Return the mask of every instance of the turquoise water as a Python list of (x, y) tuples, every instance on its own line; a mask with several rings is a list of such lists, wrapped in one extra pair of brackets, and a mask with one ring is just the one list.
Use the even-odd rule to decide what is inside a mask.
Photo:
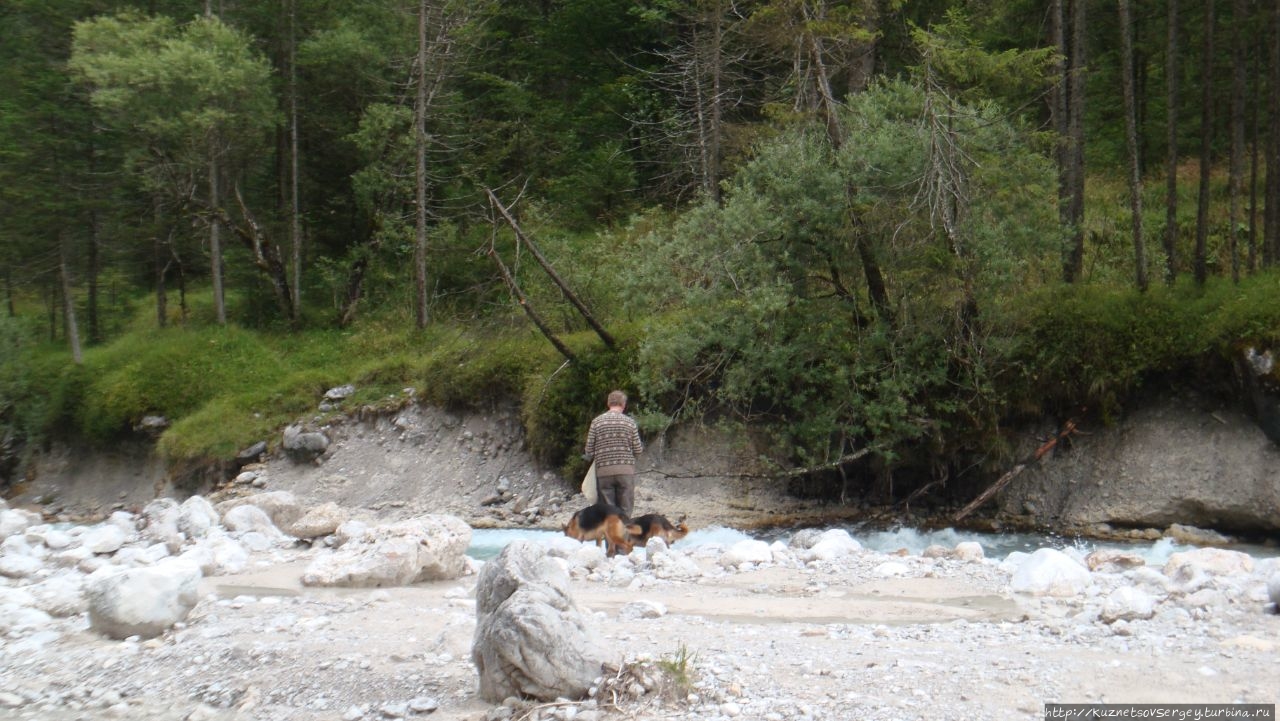
[[(1061, 550), (1070, 547), (1084, 554), (1100, 549), (1117, 549), (1141, 555), (1150, 565), (1163, 565), (1173, 553), (1190, 550), (1196, 547), (1164, 539), (1151, 542), (1120, 543), (1032, 534), (995, 534), (945, 529), (928, 531), (906, 528), (891, 530), (872, 530), (843, 526), (866, 550), (889, 553), (905, 549), (914, 556), (935, 543), (950, 548), (961, 542), (970, 541), (981, 544), (987, 558), (1001, 560), (1013, 552), (1030, 552), (1047, 547)], [(561, 535), (560, 531), (521, 529), (475, 529), (468, 555), (479, 560), (486, 560), (495, 556), (510, 542), (517, 539), (541, 542)], [(789, 541), (794, 531), (773, 531), (751, 534), (724, 526), (696, 530), (674, 544), (674, 548), (687, 550), (708, 545), (727, 547), (741, 540)], [(1280, 557), (1280, 548), (1271, 546), (1240, 545), (1231, 547), (1259, 558)]]

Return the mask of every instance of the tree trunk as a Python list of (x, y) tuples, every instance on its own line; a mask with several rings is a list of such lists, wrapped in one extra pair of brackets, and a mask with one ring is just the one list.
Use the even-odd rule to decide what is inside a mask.
[(1229, 172), (1229, 219), (1228, 234), (1232, 281), (1238, 283), (1240, 279), (1239, 244), (1240, 208), (1243, 180), (1243, 158), (1245, 139), (1245, 116), (1246, 86), (1244, 41), (1242, 31), (1247, 15), (1247, 0), (1233, 0), (1231, 37), (1232, 77), (1231, 110), (1230, 115), (1231, 134)]
[(1166, 60), (1166, 121), (1167, 125), (1166, 202), (1166, 218), (1164, 238), (1165, 262), (1165, 280), (1170, 286), (1175, 282), (1177, 274), (1177, 243), (1179, 231), (1177, 217), (1178, 199), (1177, 180), (1178, 160), (1178, 133), (1179, 51), (1179, 23), (1178, 18), (1179, 0), (1168, 0), (1168, 30)]
[(288, 0), (288, 27), (289, 104), (290, 176), (289, 181), (290, 203), (290, 240), (292, 267), (292, 300), (291, 305), (294, 316), (288, 320), (294, 325), (299, 321), (301, 310), (302, 258), (302, 234), (300, 212), (299, 168), (298, 89), (296, 66), (296, 0)]
[(190, 311), (187, 299), (185, 277), (185, 266), (179, 257), (174, 253), (174, 260), (177, 265), (177, 273), (179, 297), (180, 319), (180, 324), (185, 326), (190, 315)]
[(1135, 282), (1140, 291), (1146, 291), (1148, 287), (1146, 250), (1143, 235), (1142, 202), (1143, 185), (1139, 156), (1137, 129), (1131, 6), (1129, 0), (1118, 0), (1121, 42), (1122, 87), (1126, 132), (1126, 142), (1129, 154), (1129, 184), (1132, 221), (1132, 239), (1135, 256)]
[[(87, 302), (89, 342), (95, 344), (102, 341), (99, 310), (99, 278), (101, 270), (100, 223), (97, 211), (91, 207), (88, 213), (88, 228), (87, 287), (88, 291)], [(97, 159), (97, 151), (92, 130), (89, 134), (88, 159), (88, 171), (91, 178), (98, 176)]]
[(867, 3), (861, 25), (872, 37), (868, 40), (856, 43), (854, 47), (855, 56), (848, 70), (847, 89), (850, 94), (865, 91), (874, 77), (881, 34), (880, 29), (881, 19), (885, 13), (883, 0)]
[(718, 203), (720, 202), (721, 157), (722, 152), (724, 73), (723, 61), (724, 57), (724, 18), (723, 11), (716, 2), (714, 18), (712, 20), (712, 32), (710, 52), (711, 72), (710, 124), (707, 140), (708, 150), (707, 154), (708, 162), (705, 181), (710, 197)]
[(340, 327), (347, 327), (354, 321), (359, 303), (363, 295), (363, 285), (369, 264), (368, 255), (363, 255), (355, 261), (348, 277), (348, 281), (344, 293), (343, 302), (340, 309), (338, 323)]
[(223, 287), (220, 224), (216, 210), (221, 207), (221, 195), (219, 179), (219, 166), (216, 141), (210, 140), (210, 149), (208, 181), (210, 207), (216, 211), (209, 216), (209, 232), (211, 263), (211, 275), (213, 290), (216, 320), (219, 325), (226, 325), (226, 314)]
[(157, 327), (164, 329), (167, 325), (167, 300), (166, 277), (168, 267), (167, 250), (161, 208), (159, 200), (153, 200), (153, 222), (154, 226), (153, 259), (155, 271), (155, 283)]
[(46, 294), (47, 317), (49, 328), (49, 343), (56, 343), (58, 326), (57, 327), (58, 311), (60, 305), (58, 285), (56, 281), (51, 278), (47, 283)]
[(431, 0), (421, 0), (418, 17), (418, 48), (416, 82), (416, 97), (414, 119), (415, 148), (416, 152), (415, 193), (416, 208), (415, 231), (414, 280), (415, 321), (417, 329), (424, 329), (428, 324), (427, 270), (428, 238), (426, 136), (428, 15), (431, 8)]
[[(856, 216), (852, 203), (853, 188), (846, 188), (846, 214), (849, 219), (849, 227), (854, 236), (852, 239), (859, 257), (868, 288), (868, 295), (881, 320), (887, 323), (891, 322), (888, 297), (882, 271), (865, 235), (859, 232), (860, 221)], [(815, 72), (818, 93), (824, 118), (828, 141), (834, 151), (839, 151), (844, 141), (843, 133), (830, 83), (821, 42), (810, 30), (806, 30), (804, 42)], [(814, 19), (806, 13), (806, 24)]]
[(88, 330), (89, 343), (95, 344), (102, 341), (99, 308), (99, 279), (101, 267), (100, 232), (98, 213), (94, 210), (90, 210), (88, 219), (87, 298)]
[(1056, 82), (1051, 95), (1051, 118), (1057, 141), (1055, 157), (1057, 162), (1059, 179), (1059, 215), (1061, 225), (1071, 231), (1063, 255), (1063, 277), (1068, 284), (1078, 279), (1083, 267), (1083, 127), (1081, 115), (1083, 111), (1083, 33), (1084, 13), (1083, 0), (1050, 0), (1050, 35), (1061, 59), (1056, 65)]
[(1064, 279), (1069, 283), (1080, 279), (1083, 273), (1084, 238), (1084, 140), (1085, 32), (1085, 0), (1070, 0), (1071, 6), (1070, 31), (1070, 50), (1067, 72), (1068, 99), (1067, 104), (1068, 118), (1068, 138), (1067, 159), (1069, 183), (1068, 191), (1067, 222), (1072, 231), (1064, 275)]
[[(226, 316), (222, 268), (220, 226), (216, 211), (221, 208), (221, 200), (219, 156), (219, 145), (215, 129), (209, 139), (209, 170), (208, 175), (209, 205), (215, 212), (210, 215), (209, 231), (211, 262), (211, 280), (213, 288), (216, 322), (220, 325), (226, 325)], [(204, 0), (204, 16), (214, 17), (214, 9), (212, 0)]]
[(1270, 266), (1276, 263), (1278, 250), (1280, 246), (1280, 4), (1273, 4), (1269, 56), (1268, 133), (1264, 209), (1264, 237), (1262, 247), (1263, 265)]
[(67, 337), (71, 352), (73, 361), (77, 365), (81, 365), (83, 361), (82, 352), (74, 305), (74, 299), (66, 263), (67, 250), (65, 237), (59, 239), (59, 272)]
[(1199, 184), (1197, 214), (1197, 225), (1194, 256), (1194, 275), (1196, 284), (1202, 286), (1207, 281), (1207, 243), (1213, 131), (1213, 39), (1215, 21), (1213, 1), (1205, 1), (1204, 6), (1204, 33), (1202, 67), (1201, 143), (1199, 161)]
[[(1249, 207), (1247, 264), (1250, 274), (1258, 269), (1258, 181), (1261, 143), (1260, 142), (1261, 131), (1259, 107), (1261, 103), (1256, 99), (1250, 104), (1251, 112), (1250, 127), (1251, 131), (1250, 154)], [(1252, 77), (1261, 78), (1260, 62), (1264, 51), (1260, 40), (1254, 54)]]
[(12, 269), (6, 268), (5, 276), (6, 294), (6, 303), (8, 315), (11, 319), (16, 317), (16, 311), (12, 275)]
[(214, 208), (215, 216), (238, 236), (250, 252), (254, 265), (265, 274), (272, 287), (282, 318), (288, 320), (296, 317), (292, 302), (293, 295), (289, 282), (287, 269), (278, 245), (271, 243), (270, 238), (265, 235), (249, 209), (237, 184), (233, 188), (233, 193), (244, 221), (244, 226), (235, 224), (223, 208)]

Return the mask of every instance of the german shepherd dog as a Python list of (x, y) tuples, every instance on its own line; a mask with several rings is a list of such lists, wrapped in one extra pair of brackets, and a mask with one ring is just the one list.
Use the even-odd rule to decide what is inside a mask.
[(660, 537), (669, 545), (684, 537), (690, 532), (682, 516), (674, 525), (666, 517), (659, 514), (646, 514), (632, 520), (632, 524), (639, 527), (639, 532), (634, 534), (637, 545), (645, 545), (650, 538)]
[(582, 542), (595, 541), (597, 546), (605, 544), (608, 556), (614, 556), (619, 550), (626, 555), (634, 548), (634, 537), (640, 533), (640, 527), (631, 523), (618, 507), (601, 502), (575, 512), (563, 529), (566, 535)]

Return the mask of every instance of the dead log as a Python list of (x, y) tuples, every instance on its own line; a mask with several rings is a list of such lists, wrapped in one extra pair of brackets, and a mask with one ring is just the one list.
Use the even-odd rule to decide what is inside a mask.
[(526, 246), (539, 264), (567, 298), (575, 307), (608, 348), (616, 349), (616, 341), (595, 318), (586, 305), (568, 286), (543, 255), (537, 245), (524, 233), (508, 210), (499, 200), (492, 190), (486, 188), (486, 192), (491, 202), (514, 232), (518, 241)]
[(577, 361), (575, 355), (556, 335), (547, 323), (534, 310), (521, 290), (505, 264), (497, 253), (492, 244), (487, 253), (496, 263), (508, 287), (518, 303), (530, 319), (541, 332), (564, 357), (571, 362)]
[(1062, 440), (1076, 432), (1077, 425), (1075, 420), (1068, 420), (1058, 434), (1044, 443), (1028, 458), (1017, 464), (1003, 475), (981, 494), (953, 516), (953, 521), (959, 522), (989, 500), (1012, 480), (1030, 465), (1040, 460)]
[(265, 274), (272, 287), (277, 303), (285, 320), (292, 325), (298, 322), (297, 310), (294, 306), (286, 269), (277, 246), (272, 243), (250, 211), (237, 184), (234, 188), (234, 194), (245, 224), (235, 222), (225, 208), (219, 206), (207, 208), (221, 224), (232, 230), (250, 252), (253, 264)]

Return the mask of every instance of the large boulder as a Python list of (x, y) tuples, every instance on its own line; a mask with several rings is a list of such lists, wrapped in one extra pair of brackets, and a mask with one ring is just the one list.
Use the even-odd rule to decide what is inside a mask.
[(1057, 596), (1075, 596), (1084, 591), (1092, 582), (1090, 571), (1069, 555), (1055, 549), (1041, 548), (1020, 562), (1010, 579), (1010, 586), (1013, 591), (1034, 595)]
[(189, 539), (201, 538), (219, 524), (219, 516), (213, 505), (202, 496), (196, 495), (185, 500), (178, 509), (176, 515), (176, 528)]
[(334, 502), (330, 501), (310, 509), (297, 521), (285, 530), (291, 535), (301, 539), (311, 539), (331, 535), (350, 517), (347, 511)]
[(1163, 569), (1164, 574), (1184, 592), (1193, 592), (1210, 584), (1215, 577), (1247, 576), (1254, 570), (1254, 558), (1242, 552), (1216, 548), (1198, 548), (1190, 551), (1175, 553), (1170, 556)]
[(280, 538), (282, 534), (265, 511), (254, 505), (242, 505), (229, 509), (223, 517), (223, 524), (227, 530), (238, 533), (248, 533), (255, 532), (270, 538)]
[(30, 527), (41, 523), (42, 519), (39, 514), (22, 509), (6, 509), (0, 510), (0, 540), (25, 531)]
[(815, 543), (799, 554), (801, 559), (805, 561), (829, 561), (861, 551), (862, 547), (858, 541), (852, 538), (846, 530), (837, 528), (828, 530), (822, 533)]
[(290, 425), (283, 433), (282, 448), (290, 459), (300, 463), (314, 460), (325, 452), (330, 444), (330, 440), (324, 433), (316, 431), (308, 431), (297, 425)]
[(88, 601), (90, 628), (111, 638), (120, 639), (136, 636), (151, 639), (185, 618), (198, 601), (198, 585), (202, 576), (199, 566), (188, 561), (172, 560), (152, 566), (124, 570), (104, 569), (90, 575), (85, 590)]
[(568, 594), (569, 578), (562, 565), (539, 548), (525, 541), (514, 541), (481, 570), (476, 589), (477, 624), (472, 644), (472, 659), (479, 675), (479, 691), (481, 698), (495, 703), (511, 696), (544, 700), (584, 698), (600, 672), (606, 658), (599, 640), (586, 624), (586, 617)]
[(140, 521), (140, 534), (144, 539), (164, 544), (170, 553), (178, 553), (186, 540), (186, 535), (177, 527), (180, 513), (180, 506), (174, 499), (165, 497), (156, 499), (148, 503), (143, 509)]
[(429, 515), (391, 524), (369, 528), (346, 542), (338, 549), (315, 559), (304, 572), (302, 580), (305, 585), (318, 586), (375, 587), (404, 585), (422, 581), (454, 579), (460, 577), (468, 567), (466, 551), (470, 544), (471, 528), (459, 518), (446, 515)]
[(122, 547), (128, 539), (126, 532), (118, 525), (111, 523), (103, 523), (93, 527), (84, 534), (81, 539), (83, 547), (96, 554), (109, 554), (114, 553)]
[(247, 568), (250, 559), (249, 552), (241, 543), (220, 531), (216, 531), (209, 534), (189, 548), (181, 557), (197, 564), (205, 576), (231, 575), (241, 573)]
[(1155, 599), (1143, 590), (1129, 586), (1122, 586), (1113, 591), (1106, 599), (1098, 617), (1105, 623), (1113, 623), (1117, 621), (1145, 620), (1153, 617), (1155, 612)]
[(302, 506), (292, 492), (284, 491), (270, 491), (228, 500), (218, 504), (216, 510), (225, 517), (231, 510), (241, 506), (248, 505), (256, 507), (268, 515), (277, 529), (287, 529), (303, 515)]
[(718, 561), (721, 566), (727, 568), (736, 568), (744, 565), (770, 563), (773, 559), (773, 552), (770, 544), (763, 541), (752, 539), (748, 539), (737, 542), (726, 550), (720, 557)]

